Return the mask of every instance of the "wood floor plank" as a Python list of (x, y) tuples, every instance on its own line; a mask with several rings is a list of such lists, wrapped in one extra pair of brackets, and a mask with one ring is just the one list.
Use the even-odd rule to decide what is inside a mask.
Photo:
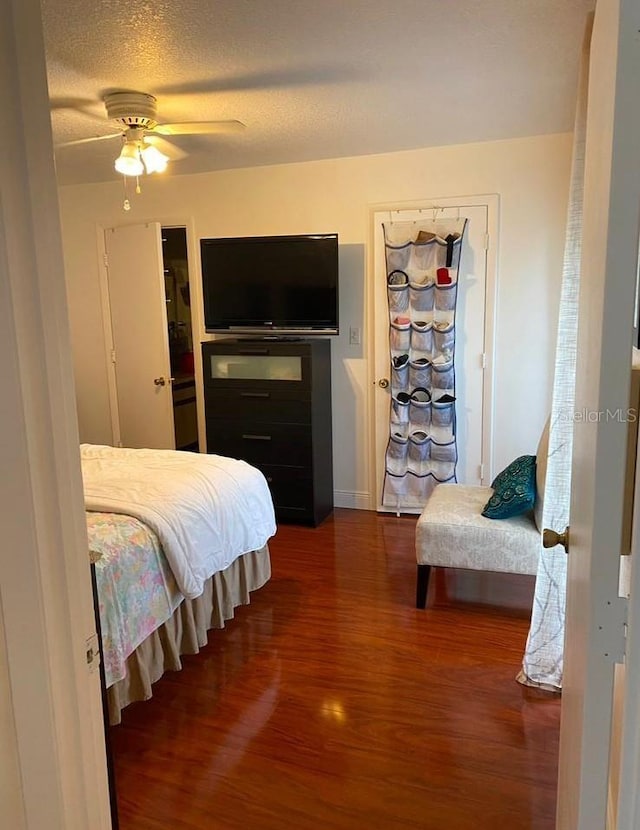
[(524, 688), (515, 682), (527, 634), (534, 579), (527, 577), (436, 570), (425, 611), (415, 609), (415, 517), (380, 516), (366, 511), (338, 510), (317, 529), (282, 525), (270, 544), (273, 577), (222, 631), (211, 632), (208, 646), (198, 655), (185, 657), (183, 671), (167, 675), (155, 685), (151, 701), (130, 706), (112, 734), (122, 830), (258, 830), (351, 828), (482, 830), (508, 823), (510, 830), (550, 830), (554, 827), (560, 697)]

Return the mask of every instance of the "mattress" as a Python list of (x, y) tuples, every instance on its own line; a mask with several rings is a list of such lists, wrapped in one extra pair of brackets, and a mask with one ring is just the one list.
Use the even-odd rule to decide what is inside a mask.
[(82, 444), (81, 461), (86, 511), (135, 516), (156, 534), (182, 595), (193, 599), (201, 594), (205, 581), (214, 573), (223, 570), (242, 554), (262, 548), (276, 531), (273, 503), (265, 477), (258, 469), (240, 460), (213, 455), (165, 450), (119, 448)]

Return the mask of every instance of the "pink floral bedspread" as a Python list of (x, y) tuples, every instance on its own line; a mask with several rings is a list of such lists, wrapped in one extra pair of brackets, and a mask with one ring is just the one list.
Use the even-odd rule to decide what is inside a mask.
[(122, 514), (86, 512), (90, 549), (101, 552), (102, 558), (96, 563), (96, 572), (106, 679), (107, 687), (125, 677), (125, 660), (148, 635), (169, 618), (183, 599), (156, 535), (138, 519)]

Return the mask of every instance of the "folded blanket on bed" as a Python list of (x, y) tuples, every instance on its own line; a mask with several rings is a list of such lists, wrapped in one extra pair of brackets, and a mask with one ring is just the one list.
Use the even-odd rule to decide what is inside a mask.
[(132, 449), (82, 444), (81, 457), (86, 510), (132, 515), (146, 524), (157, 534), (181, 592), (190, 599), (200, 596), (205, 581), (215, 572), (225, 569), (240, 555), (263, 547), (276, 530), (272, 499), (264, 477), (260, 471), (244, 462), (219, 456), (164, 450)]

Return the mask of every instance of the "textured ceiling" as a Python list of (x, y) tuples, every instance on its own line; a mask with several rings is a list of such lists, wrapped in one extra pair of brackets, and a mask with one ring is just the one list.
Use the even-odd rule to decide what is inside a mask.
[[(159, 122), (238, 119), (248, 128), (236, 135), (192, 136), (171, 139), (190, 155), (169, 165), (172, 174), (376, 153), (429, 146), (517, 137), (571, 130), (579, 54), (587, 12), (594, 6), (591, 0), (313, 0), (42, 0), (54, 137), (55, 143), (114, 132), (114, 124), (107, 121), (101, 96), (117, 89), (147, 92), (157, 96)], [(108, 180), (114, 178), (113, 161), (119, 150), (118, 139), (56, 150), (57, 170), (61, 184)]]

